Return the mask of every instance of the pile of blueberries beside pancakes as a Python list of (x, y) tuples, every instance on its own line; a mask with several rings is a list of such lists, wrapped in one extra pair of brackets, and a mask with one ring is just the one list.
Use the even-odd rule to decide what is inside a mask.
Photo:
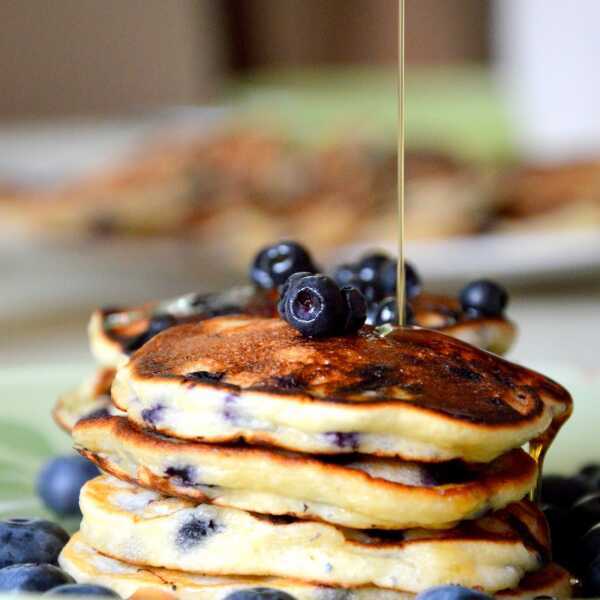
[[(100, 366), (93, 378), (60, 397), (53, 416), (73, 437), (75, 448), (102, 471), (80, 489), (81, 526), (61, 550), (58, 564), (77, 584), (106, 588), (123, 597), (157, 594), (171, 597), (290, 600), (442, 598), (571, 598), (576, 572), (592, 594), (599, 569), (591, 559), (582, 573), (580, 566), (600, 544), (594, 528), (587, 535), (587, 554), (576, 563), (551, 543), (549, 526), (569, 517), (580, 504), (580, 528), (590, 524), (600, 501), (582, 498), (600, 472), (591, 466), (575, 479), (547, 478), (542, 498), (554, 502), (544, 510), (530, 500), (538, 482), (538, 463), (522, 447), (547, 448), (573, 409), (569, 393), (550, 378), (500, 358), (514, 340), (515, 328), (504, 316), (508, 298), (504, 288), (487, 280), (473, 281), (455, 298), (427, 294), (415, 269), (407, 263), (405, 327), (399, 327), (395, 293), (397, 264), (387, 256), (372, 253), (325, 276), (302, 245), (281, 241), (258, 252), (251, 269), (251, 285), (212, 294), (194, 294), (135, 307), (102, 309), (93, 313), (89, 329), (92, 350)], [(559, 506), (555, 500), (578, 485), (580, 489)]]

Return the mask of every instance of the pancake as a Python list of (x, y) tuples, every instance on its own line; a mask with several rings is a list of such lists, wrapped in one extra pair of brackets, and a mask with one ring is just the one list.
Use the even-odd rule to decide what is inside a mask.
[(416, 592), (450, 581), (471, 587), (477, 586), (490, 591), (515, 587), (526, 572), (538, 570), (549, 555), (549, 536), (544, 516), (535, 506), (525, 501), (445, 531), (410, 530), (404, 531), (349, 530), (322, 523), (254, 514), (238, 510), (167, 497), (104, 475), (89, 482), (81, 490), (80, 505), (82, 513), (81, 532), (85, 540), (102, 553), (132, 563), (215, 575), (266, 575), (288, 577), (344, 587), (367, 585)]
[[(180, 323), (203, 320), (211, 317), (232, 314), (242, 314), (258, 316), (276, 316), (276, 293), (262, 292), (247, 286), (233, 288), (225, 292), (209, 294), (190, 294), (174, 300), (160, 303), (148, 303), (142, 306), (121, 309), (117, 308), (98, 309), (93, 313), (88, 327), (88, 331), (92, 353), (101, 365), (115, 368), (121, 365), (132, 352), (136, 339), (146, 331), (150, 317), (155, 313), (168, 312)], [(503, 354), (511, 347), (516, 335), (516, 329), (513, 323), (502, 317), (483, 317), (473, 318), (463, 313), (457, 299), (423, 293), (411, 300), (416, 322), (420, 326), (438, 330), (495, 353)]]
[[(80, 583), (94, 583), (104, 585), (115, 590), (124, 599), (138, 592), (145, 592), (144, 598), (149, 591), (168, 592), (166, 597), (187, 598), (195, 600), (223, 600), (227, 595), (236, 590), (255, 587), (268, 587), (286, 591), (298, 600), (413, 600), (413, 593), (370, 587), (361, 587), (349, 589), (319, 585), (314, 583), (284, 578), (236, 576), (214, 576), (189, 573), (146, 566), (142, 567), (108, 557), (93, 549), (78, 532), (71, 539), (62, 551), (59, 561), (60, 566)], [(549, 564), (537, 572), (526, 575), (517, 589), (496, 593), (496, 597), (505, 597), (517, 600), (532, 600), (539, 596), (549, 596), (559, 599), (571, 597), (570, 575), (556, 564)]]
[(53, 410), (52, 415), (57, 425), (67, 432), (71, 431), (75, 424), (81, 419), (85, 417), (101, 415), (120, 414), (119, 410), (114, 407), (111, 400), (110, 391), (115, 371), (111, 368), (100, 368), (93, 376), (87, 379), (76, 388), (62, 394), (59, 398)]
[(491, 509), (499, 509), (524, 497), (535, 484), (537, 471), (536, 463), (522, 450), (515, 450), (486, 465), (455, 463), (432, 465), (359, 455), (331, 459), (243, 445), (210, 445), (193, 442), (183, 442), (139, 430), (124, 417), (101, 417), (80, 421), (73, 430), (73, 438), (77, 449), (106, 472), (171, 496), (186, 497), (196, 501), (272, 515), (289, 515), (356, 528), (404, 529), (413, 527), (446, 528), (463, 519), (476, 518)]
[(435, 331), (416, 329), (397, 329), (385, 337), (367, 325), (355, 335), (314, 340), (306, 339), (281, 319), (221, 317), (167, 329), (144, 345), (117, 373), (112, 390), (114, 403), (139, 425), (176, 438), (222, 443), (240, 440), (254, 444), (267, 444), (302, 452), (336, 454), (356, 452), (430, 462), (458, 459), (486, 462), (543, 434), (556, 419), (566, 418), (571, 410), (571, 397), (561, 386), (541, 375)]

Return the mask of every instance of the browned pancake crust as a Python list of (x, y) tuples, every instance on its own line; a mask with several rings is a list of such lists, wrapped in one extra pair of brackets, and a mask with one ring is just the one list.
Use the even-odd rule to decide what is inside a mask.
[[(178, 452), (191, 452), (201, 457), (209, 454), (239, 460), (241, 465), (245, 459), (261, 459), (266, 463), (277, 463), (290, 469), (301, 469), (307, 465), (326, 474), (330, 474), (340, 470), (347, 474), (350, 469), (354, 478), (377, 483), (382, 489), (403, 490), (409, 493), (422, 495), (424, 501), (434, 496), (442, 496), (447, 499), (477, 490), (484, 490), (490, 495), (499, 490), (528, 481), (534, 476), (538, 466), (527, 453), (520, 449), (513, 450), (486, 464), (469, 464), (471, 474), (468, 481), (418, 487), (374, 477), (361, 470), (348, 468), (342, 463), (316, 456), (242, 444), (228, 445), (214, 445), (195, 442), (183, 442), (138, 429), (124, 417), (102, 417), (80, 420), (74, 428), (74, 436), (77, 441), (77, 432), (87, 429), (123, 440), (131, 450), (144, 447), (176, 460)], [(158, 477), (143, 468), (134, 480), (112, 462), (83, 447), (76, 447), (79, 452), (97, 464), (102, 470), (119, 478), (168, 495), (185, 497), (210, 504), (211, 500), (198, 488), (174, 485), (171, 476)], [(386, 461), (395, 459), (372, 459)]]
[[(177, 380), (189, 387), (208, 385), (229, 387), (232, 392), (251, 389), (307, 402), (348, 403), (367, 410), (374, 405), (391, 405), (432, 412), (457, 420), (493, 427), (525, 424), (537, 418), (543, 411), (546, 396), (570, 408), (571, 398), (566, 390), (548, 378), (438, 332), (422, 329), (398, 329), (383, 338), (371, 327), (363, 327), (357, 335), (314, 340), (304, 338), (281, 319), (242, 319), (224, 317), (172, 328), (152, 339), (133, 356), (129, 366), (133, 376), (139, 379)], [(203, 381), (193, 374), (199, 371), (218, 374), (218, 383)]]

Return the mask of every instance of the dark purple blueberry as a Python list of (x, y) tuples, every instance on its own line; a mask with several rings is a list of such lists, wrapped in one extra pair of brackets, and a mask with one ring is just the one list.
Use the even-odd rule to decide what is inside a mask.
[(222, 525), (217, 524), (213, 519), (205, 519), (192, 516), (186, 520), (177, 532), (175, 542), (177, 547), (182, 550), (189, 550), (195, 547), (209, 537), (216, 534), (222, 530)]
[(181, 467), (169, 467), (165, 470), (165, 474), (175, 480), (175, 483), (179, 484), (183, 486), (192, 486), (196, 482), (195, 473), (195, 468), (191, 466), (183, 466)]
[(474, 316), (485, 316), (492, 317), (502, 315), (508, 302), (508, 294), (504, 287), (494, 282), (487, 280), (477, 280), (467, 284), (460, 293), (460, 300), (462, 308), (464, 312)]
[(114, 590), (100, 585), (81, 583), (71, 583), (58, 586), (48, 591), (43, 595), (48, 596), (60, 596), (64, 595), (82, 597), (86, 596), (120, 598), (120, 597)]
[[(380, 276), (380, 281), (385, 294), (391, 296), (395, 294), (397, 289), (397, 260), (390, 260), (381, 267)], [(405, 261), (405, 289), (407, 298), (411, 299), (418, 295), (422, 289), (422, 283), (420, 277), (412, 264)]]
[(414, 600), (493, 600), (493, 597), (483, 592), (457, 585), (442, 585), (427, 589), (416, 596)]
[(541, 497), (541, 501), (545, 504), (549, 504), (560, 507), (568, 508), (590, 490), (584, 480), (578, 477), (569, 477), (557, 475), (547, 475), (542, 478)]
[(582, 569), (586, 567), (597, 558), (600, 557), (600, 522), (599, 522), (585, 533), (579, 541), (576, 547), (577, 559), (578, 566)]
[[(397, 302), (395, 297), (388, 297), (381, 301), (377, 306), (374, 316), (374, 325), (378, 326), (387, 324), (394, 325), (398, 325), (398, 319)], [(414, 323), (414, 314), (410, 305), (406, 302), (405, 307), (405, 322), (408, 326)]]
[(600, 492), (594, 492), (584, 496), (577, 501), (572, 507), (569, 514), (569, 519), (570, 525), (576, 535), (582, 535), (592, 527), (600, 522)]
[(74, 583), (74, 579), (65, 572), (56, 566), (50, 564), (40, 563), (27, 563), (23, 564), (17, 564), (0, 569), (0, 592), (44, 592), (67, 583)]
[(569, 509), (557, 507), (552, 505), (546, 505), (542, 509), (548, 523), (550, 531), (552, 546), (553, 560), (563, 566), (568, 568), (573, 560), (573, 550), (577, 539), (569, 522)]
[(358, 266), (353, 264), (344, 264), (337, 266), (332, 275), (337, 284), (341, 287), (356, 285), (359, 280), (358, 273)]
[(356, 451), (359, 446), (360, 434), (357, 432), (326, 432), (325, 437), (329, 442), (342, 449), (349, 449)]
[(37, 480), (37, 491), (47, 508), (58, 514), (63, 516), (80, 514), (79, 507), (79, 493), (82, 486), (89, 480), (100, 474), (97, 467), (84, 457), (77, 455), (60, 457), (50, 460), (42, 469)]
[(347, 312), (346, 320), (343, 332), (349, 334), (357, 332), (365, 323), (367, 311), (367, 305), (364, 297), (358, 289), (351, 287), (344, 287), (340, 290), (346, 304)]
[(237, 590), (231, 593), (224, 598), (224, 600), (297, 600), (292, 596), (284, 591), (272, 588), (258, 587), (254, 588), (249, 588)]
[(69, 539), (69, 535), (63, 528), (56, 524), (46, 520), (34, 518), (14, 518), (0, 521), (0, 568), (23, 563), (46, 563), (57, 564), (59, 554)]
[(368, 283), (379, 280), (380, 271), (383, 266), (390, 261), (389, 257), (387, 255), (380, 253), (371, 253), (362, 257), (358, 264), (358, 273), (359, 277), (363, 282)]
[(582, 582), (584, 593), (587, 597), (600, 597), (600, 555), (583, 570), (582, 577)]
[(177, 320), (170, 314), (165, 313), (155, 315), (151, 318), (144, 332), (143, 332), (137, 336), (128, 343), (126, 348), (127, 352), (131, 353), (139, 349), (147, 342), (159, 333), (177, 324)]
[(298, 272), (306, 272), (315, 273), (316, 269), (311, 257), (305, 248), (296, 242), (292, 241), (282, 241), (259, 250), (250, 269), (250, 278), (257, 286), (267, 289), (273, 289), (284, 284), (291, 275)]
[(325, 337), (342, 333), (346, 322), (347, 312), (346, 302), (339, 288), (333, 279), (325, 275), (318, 274), (295, 278), (286, 286), (279, 304), (279, 312), (288, 323), (306, 337)]
[(156, 405), (141, 411), (141, 416), (144, 422), (151, 427), (155, 427), (163, 419), (166, 408), (163, 404), (157, 404)]

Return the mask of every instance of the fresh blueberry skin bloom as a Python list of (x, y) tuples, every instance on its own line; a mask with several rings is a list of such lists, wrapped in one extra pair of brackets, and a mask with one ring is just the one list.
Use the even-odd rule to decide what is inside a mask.
[(226, 596), (224, 600), (295, 600), (295, 598), (286, 592), (271, 588), (258, 587), (256, 588), (251, 588), (238, 590)]
[(259, 250), (250, 268), (250, 279), (258, 286), (265, 289), (273, 289), (284, 284), (289, 277), (295, 273), (305, 271), (312, 273), (317, 272), (313, 262), (306, 249), (295, 241), (282, 241)]
[(490, 317), (501, 316), (508, 302), (508, 295), (505, 289), (497, 283), (487, 280), (478, 280), (469, 283), (464, 287), (460, 293), (460, 300), (463, 311), (468, 314), (475, 316), (485, 316)]
[(575, 502), (589, 491), (588, 485), (583, 478), (577, 477), (567, 477), (559, 475), (547, 475), (542, 478), (541, 495), (541, 499), (543, 503), (565, 508), (569, 508)]
[(364, 297), (358, 289), (351, 287), (343, 287), (341, 290), (342, 295), (346, 303), (347, 313), (344, 329), (344, 333), (356, 333), (364, 324), (366, 319), (367, 309), (367, 305)]
[(24, 564), (14, 565), (0, 569), (0, 592), (16, 591), (21, 592), (43, 592), (67, 583), (74, 583), (74, 579), (65, 572), (56, 566), (48, 564), (41, 564), (28, 563)]
[(372, 253), (367, 255), (366, 255), (359, 261), (358, 268), (358, 274), (360, 279), (366, 283), (369, 283), (379, 279), (380, 271), (383, 266), (390, 261), (389, 257), (387, 255), (380, 253)]
[(455, 585), (443, 585), (439, 586), (433, 587), (417, 595), (415, 600), (493, 600), (493, 597), (485, 593), (461, 586)]
[(14, 518), (0, 521), (0, 568), (16, 564), (29, 563), (47, 563), (56, 564), (59, 554), (69, 539), (67, 532), (60, 526), (47, 520), (37, 519)]
[(89, 480), (100, 474), (99, 470), (93, 463), (79, 455), (57, 457), (51, 460), (42, 468), (37, 481), (37, 490), (46, 507), (58, 514), (63, 516), (80, 514), (79, 507), (79, 493), (82, 486)]
[(279, 304), (279, 310), (285, 320), (305, 337), (325, 337), (342, 333), (347, 318), (347, 305), (341, 291), (333, 279), (324, 275), (319, 274), (300, 277), (296, 277), (287, 284)]
[(64, 584), (49, 590), (43, 595), (48, 596), (60, 596), (64, 595), (69, 596), (88, 596), (117, 598), (121, 598), (116, 592), (109, 588), (100, 585), (90, 584), (83, 584), (72, 583), (68, 584)]

